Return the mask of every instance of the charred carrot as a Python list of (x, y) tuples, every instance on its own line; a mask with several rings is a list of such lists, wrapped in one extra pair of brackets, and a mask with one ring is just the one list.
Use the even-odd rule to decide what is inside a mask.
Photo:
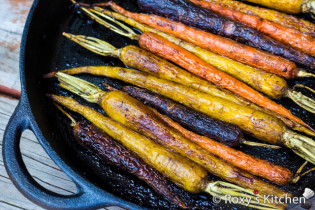
[(87, 121), (83, 121), (77, 122), (67, 113), (60, 107), (56, 105), (58, 109), (68, 116), (72, 122), (71, 125), (73, 128), (73, 134), (74, 138), (80, 145), (89, 150), (94, 154), (107, 163), (118, 167), (136, 176), (145, 182), (154, 189), (154, 191), (166, 197), (170, 201), (176, 204), (182, 208), (186, 209), (187, 207), (180, 198), (171, 188), (167, 179), (163, 176), (157, 171), (153, 168), (147, 164), (137, 155), (133, 152), (127, 149), (123, 146), (114, 140), (105, 133)]
[(139, 7), (148, 12), (168, 18), (196, 28), (229, 38), (238, 42), (282, 57), (311, 69), (315, 69), (315, 58), (308, 54), (293, 48), (274, 39), (261, 33), (254, 29), (241, 24), (218, 15), (204, 8), (198, 6), (186, 0), (163, 0), (159, 1), (149, 0), (137, 0)]
[(213, 139), (218, 141), (228, 146), (232, 147), (236, 146), (240, 144), (245, 144), (253, 146), (260, 146), (272, 148), (276, 149), (275, 147), (271, 147), (271, 145), (265, 145), (260, 143), (252, 142), (247, 141), (243, 139), (243, 134), (240, 129), (232, 124), (227, 123), (223, 123), (208, 116), (198, 112), (192, 109), (177, 103), (167, 98), (144, 89), (136, 87), (130, 86), (124, 86), (121, 90), (145, 104), (150, 106), (156, 109), (160, 112), (168, 116), (177, 122), (195, 132)]
[(258, 4), (277, 10), (287, 13), (292, 14), (307, 13), (309, 13), (314, 16), (315, 12), (314, 0), (279, 0), (275, 1), (271, 0), (245, 0), (247, 1)]
[(249, 5), (239, 1), (229, 0), (206, 0), (209, 2), (215, 3), (229, 8), (235, 10), (248, 14), (252, 14), (259, 17), (282, 25), (291, 28), (298, 30), (301, 32), (308, 34), (314, 37), (315, 37), (315, 24), (303, 19), (301, 19), (295, 16), (283, 13), (273, 10), (265, 8)]
[(314, 56), (315, 54), (315, 39), (311, 36), (306, 34), (302, 34), (302, 33), (294, 29), (286, 27), (276, 23), (274, 23), (268, 20), (262, 19), (254, 15), (246, 14), (229, 8), (221, 5), (212, 3), (206, 0), (189, 0), (192, 2), (200, 6), (218, 14), (222, 16), (230, 19), (244, 24), (250, 27), (254, 28), (263, 33), (277, 40), (286, 44), (290, 45), (295, 48), (310, 54)]
[[(116, 90), (108, 92), (104, 92), (92, 84), (72, 76), (61, 73), (56, 73), (62, 87), (74, 93), (79, 95), (90, 102), (99, 104), (108, 115), (113, 119), (149, 138), (171, 150), (176, 152), (201, 165), (211, 173), (228, 181), (232, 182), (248, 188), (248, 183), (238, 179), (234, 180), (231, 176), (233, 174), (226, 173), (226, 171), (234, 171), (238, 169), (233, 167), (233, 166), (223, 161), (212, 154), (204, 150), (184, 137), (177, 131), (167, 125), (153, 113), (151, 109), (142, 103), (123, 92)], [(263, 177), (268, 179), (273, 182), (280, 184), (286, 184), (291, 180), (292, 174), (289, 170), (279, 166), (272, 165), (273, 174), (265, 174)], [(249, 174), (244, 171), (238, 171), (246, 177)]]
[[(114, 10), (119, 13), (167, 33), (171, 34), (188, 42), (190, 42), (198, 46), (209, 50), (215, 53), (232, 59), (245, 64), (279, 75), (288, 79), (292, 79), (300, 76), (303, 77), (310, 73), (308, 73), (296, 67), (294, 63), (279, 56), (276, 56), (266, 52), (241, 44), (229, 39), (209, 33), (204, 31), (189, 27), (181, 23), (177, 22), (158, 16), (139, 13), (133, 13), (124, 9), (113, 2), (108, 2), (105, 4), (109, 6)], [(302, 58), (311, 65), (315, 65), (315, 60), (312, 56), (310, 60)], [(102, 11), (100, 8), (94, 8), (97, 10)], [(312, 74), (308, 76), (313, 76)]]
[(219, 98), (179, 84), (152, 76), (135, 70), (118, 67), (109, 67), (105, 66), (99, 67), (92, 67), (83, 67), (65, 70), (63, 72), (70, 74), (77, 74), (86, 73), (100, 76), (104, 76), (120, 80), (153, 91), (207, 115), (214, 118), (237, 125), (244, 131), (253, 136), (259, 139), (275, 145), (284, 145), (291, 149), (297, 154), (310, 162), (315, 163), (315, 142), (311, 139), (293, 132), (287, 129), (281, 120), (268, 114)]
[[(277, 209), (283, 207), (270, 204), (264, 204), (262, 197), (261, 191), (256, 195), (254, 194), (254, 190), (244, 188), (230, 183), (219, 181), (209, 181), (207, 177), (207, 173), (205, 169), (180, 155), (176, 153), (171, 152), (160, 145), (132, 130), (111, 119), (88, 107), (80, 104), (74, 99), (67, 97), (52, 95), (50, 97), (56, 102), (64, 106), (70, 110), (79, 113), (97, 127), (119, 142), (128, 149), (134, 152), (140, 157), (149, 165), (157, 170), (181, 188), (193, 193), (207, 192), (213, 196), (217, 196), (222, 199), (226, 199), (226, 196), (237, 197), (248, 197), (253, 201), (248, 206), (260, 209)], [(255, 185), (259, 186), (258, 190), (265, 188), (270, 195), (286, 196), (284, 195), (293, 196), (282, 191), (278, 188), (249, 175), (249, 178), (242, 177)], [(240, 176), (235, 174), (234, 178)], [(255, 181), (259, 180), (261, 183)], [(267, 187), (271, 188), (269, 191)], [(258, 199), (259, 203), (255, 200)]]
[(140, 88), (131, 86), (124, 86), (121, 90), (136, 99), (143, 102), (143, 103), (156, 109), (160, 112), (168, 116), (174, 120), (180, 123), (186, 127), (196, 132), (214, 139), (223, 143), (229, 146), (236, 146), (241, 142), (243, 138), (243, 134), (241, 130), (236, 126), (232, 124), (222, 124), (222, 121), (218, 121), (205, 115), (200, 114), (194, 110), (179, 104), (167, 98)]

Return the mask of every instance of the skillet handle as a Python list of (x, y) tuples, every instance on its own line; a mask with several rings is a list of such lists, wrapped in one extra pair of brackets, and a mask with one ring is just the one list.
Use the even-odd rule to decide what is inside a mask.
[[(23, 161), (19, 146), (21, 137), (24, 130), (29, 129), (33, 130), (29, 116), (23, 107), (20, 103), (13, 114), (8, 124), (4, 134), (3, 145), (3, 158), (6, 169), (13, 183), (23, 194), (25, 196), (34, 202), (43, 207), (51, 209), (88, 209), (102, 207), (112, 205), (123, 207), (128, 209), (137, 207), (134, 205), (99, 189), (82, 178), (75, 177), (71, 177), (77, 187), (77, 193), (70, 195), (60, 195), (46, 189), (36, 182), (29, 173)], [(61, 167), (66, 174), (71, 174), (66, 167)]]

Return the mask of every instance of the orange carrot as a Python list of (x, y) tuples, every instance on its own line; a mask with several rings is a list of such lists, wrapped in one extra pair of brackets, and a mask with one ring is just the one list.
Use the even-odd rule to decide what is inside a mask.
[(306, 33), (314, 37), (315, 37), (315, 24), (305, 20), (292, 15), (290, 15), (274, 10), (250, 5), (239, 1), (233, 0), (207, 0), (207, 1), (218, 4), (223, 5), (231, 9), (239, 11), (247, 14), (251, 14), (259, 17), (282, 25), (291, 28), (293, 28), (302, 32), (302, 33)]
[(209, 50), (215, 53), (232, 59), (245, 64), (282, 76), (288, 79), (294, 78), (299, 74), (299, 70), (294, 63), (279, 56), (273, 55), (246, 45), (241, 44), (229, 39), (216, 35), (197, 29), (189, 27), (181, 23), (177, 22), (158, 16), (139, 13), (132, 13), (119, 6), (113, 2), (107, 2), (103, 5), (110, 6), (115, 11), (126, 16), (157, 29), (170, 34), (201, 47)]
[(216, 69), (206, 62), (186, 50), (175, 44), (165, 39), (158, 35), (148, 32), (141, 34), (139, 41), (141, 47), (148, 50), (157, 55), (173, 62), (193, 73), (211, 82), (229, 90), (246, 99), (264, 108), (268, 109), (281, 115), (295, 122), (310, 128), (312, 128), (309, 126), (300, 119), (292, 114), (289, 110), (269, 99), (242, 82), (227, 74)]
[(279, 41), (292, 46), (295, 48), (315, 56), (315, 40), (312, 36), (302, 33), (297, 30), (283, 26), (265, 19), (262, 19), (256, 16), (240, 12), (218, 4), (212, 3), (208, 1), (202, 0), (189, 0), (198, 5), (216, 13), (225, 17), (242, 23), (246, 25), (256, 29), (261, 32), (268, 35), (273, 38)]
[(158, 116), (170, 126), (180, 132), (183, 136), (192, 141), (211, 153), (221, 158), (235, 166), (241, 169), (245, 170), (254, 175), (258, 176), (263, 177), (269, 180), (273, 180), (275, 174), (280, 175), (280, 177), (277, 177), (275, 183), (280, 183), (284, 185), (290, 183), (292, 174), (288, 169), (276, 166), (267, 161), (251, 156), (242, 152), (226, 146), (222, 144), (204, 136), (199, 135), (184, 128), (180, 125), (168, 117), (159, 113), (154, 109), (152, 109), (154, 113)]

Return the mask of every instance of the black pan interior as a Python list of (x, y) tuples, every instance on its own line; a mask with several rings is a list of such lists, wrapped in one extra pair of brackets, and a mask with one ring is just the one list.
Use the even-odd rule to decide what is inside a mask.
[[(151, 190), (145, 183), (115, 167), (108, 165), (74, 142), (71, 131), (70, 121), (55, 108), (50, 100), (45, 97), (45, 93), (53, 93), (59, 95), (71, 96), (83, 104), (91, 106), (100, 112), (104, 113), (99, 107), (88, 103), (76, 96), (58, 87), (56, 80), (42, 79), (42, 75), (49, 72), (74, 67), (92, 65), (124, 66), (120, 60), (107, 57), (103, 57), (92, 53), (66, 39), (60, 34), (64, 31), (76, 34), (81, 34), (96, 37), (107, 41), (117, 47), (122, 47), (130, 44), (137, 45), (137, 42), (118, 35), (90, 20), (67, 1), (47, 1), (41, 0), (38, 4), (31, 23), (27, 40), (25, 54), (25, 77), (27, 93), (32, 111), (35, 116), (36, 121), (47, 140), (58, 154), (76, 171), (101, 188), (127, 200), (149, 208), (177, 208), (175, 206)], [(265, 159), (273, 163), (286, 167), (295, 172), (304, 161), (288, 149), (276, 150), (242, 146), (240, 150), (259, 158)], [(214, 204), (208, 194), (193, 195), (182, 190), (172, 184), (173, 189), (180, 194), (187, 205), (197, 207), (201, 209), (222, 209), (243, 208), (239, 206)], [(315, 188), (314, 171), (301, 180), (298, 184), (285, 186), (280, 188), (298, 196), (302, 194), (305, 187)], [(307, 123), (315, 128), (315, 116), (302, 109), (287, 99), (278, 101)], [(125, 84), (116, 80), (85, 75), (80, 76), (102, 88), (102, 81), (118, 88)], [(135, 0), (125, 0), (116, 2), (125, 8), (136, 12), (140, 12)], [(315, 89), (315, 81), (311, 79), (297, 79), (289, 84), (300, 83)], [(78, 114), (70, 113), (77, 120), (84, 120)], [(307, 93), (310, 97), (315, 98), (314, 94)], [(247, 136), (245, 137), (249, 140), (255, 140)], [(217, 180), (221, 179), (214, 177), (209, 177)]]

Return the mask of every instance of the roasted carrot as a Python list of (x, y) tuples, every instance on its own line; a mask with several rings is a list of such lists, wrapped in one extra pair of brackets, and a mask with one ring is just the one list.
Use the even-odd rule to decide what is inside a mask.
[[(303, 77), (306, 73), (302, 70), (296, 67), (294, 63), (279, 56), (276, 56), (266, 52), (241, 44), (229, 39), (209, 33), (204, 31), (189, 27), (181, 23), (177, 22), (158, 16), (139, 13), (133, 13), (124, 9), (113, 2), (107, 2), (106, 5), (108, 5), (117, 12), (140, 22), (167, 33), (171, 34), (188, 42), (190, 42), (198, 46), (209, 50), (215, 53), (232, 59), (237, 61), (278, 75), (290, 79), (298, 77), (299, 75)], [(315, 67), (315, 59), (311, 56), (309, 60), (307, 57), (301, 59)], [(96, 8), (97, 10), (101, 11), (100, 9)]]
[[(259, 143), (246, 141), (243, 137), (243, 133), (241, 131), (238, 127), (228, 123), (223, 123), (208, 116), (204, 114), (198, 112), (192, 109), (177, 103), (167, 98), (144, 89), (136, 87), (130, 86), (124, 86), (121, 90), (145, 104), (150, 106), (156, 109), (163, 114), (167, 115), (175, 121), (195, 132), (213, 139), (218, 141), (228, 146), (232, 147), (236, 146), (240, 144), (245, 144), (253, 146), (260, 146), (272, 148), (276, 149), (275, 147), (271, 147), (271, 145), (266, 145)], [(108, 84), (106, 87), (108, 88)]]
[(252, 14), (259, 17), (282, 25), (291, 28), (295, 29), (312, 36), (315, 37), (315, 24), (303, 19), (301, 19), (295, 16), (283, 13), (273, 10), (265, 8), (249, 5), (239, 1), (231, 0), (208, 0), (206, 1), (210, 2), (225, 6), (231, 9), (235, 10), (248, 14)]
[(246, 14), (229, 8), (221, 5), (212, 3), (206, 0), (189, 0), (192, 2), (200, 6), (218, 14), (230, 19), (244, 24), (250, 27), (254, 28), (263, 33), (277, 40), (286, 44), (290, 45), (295, 48), (310, 54), (314, 56), (315, 54), (315, 40), (312, 36), (302, 33), (297, 30), (283, 26), (279, 24), (272, 22), (268, 20), (262, 19), (254, 15)]
[(100, 76), (104, 76), (120, 80), (153, 91), (207, 115), (214, 118), (237, 125), (244, 131), (253, 136), (259, 139), (275, 145), (284, 145), (290, 148), (297, 154), (310, 162), (315, 163), (315, 142), (311, 139), (288, 130), (281, 120), (266, 113), (254, 110), (250, 108), (219, 98), (179, 84), (152, 76), (135, 70), (118, 67), (107, 67), (109, 66), (95, 67), (81, 67), (62, 71), (68, 74), (77, 74), (86, 73)]
[(279, 0), (275, 1), (271, 0), (245, 0), (247, 1), (258, 4), (277, 10), (287, 13), (292, 14), (307, 13), (311, 13), (309, 14), (314, 15), (315, 14), (315, 10), (314, 1), (312, 0)]
[(137, 155), (133, 152), (127, 149), (123, 146), (114, 140), (105, 133), (87, 121), (83, 121), (77, 122), (67, 113), (60, 107), (56, 105), (58, 109), (62, 111), (65, 115), (69, 117), (72, 122), (71, 125), (73, 128), (73, 136), (77, 143), (85, 148), (107, 163), (118, 167), (136, 176), (145, 182), (154, 189), (154, 191), (166, 197), (170, 201), (176, 204), (182, 208), (186, 209), (187, 207), (176, 193), (172, 189), (169, 184), (168, 180), (157, 171), (153, 168), (147, 164)]
[[(79, 95), (90, 102), (99, 104), (103, 109), (107, 115), (113, 119), (149, 138), (178, 153), (199, 164), (209, 171), (209, 172), (226, 180), (240, 185), (244, 187), (249, 187), (241, 180), (233, 180), (231, 174), (224, 172), (227, 171), (235, 171), (237, 169), (208, 152), (204, 150), (184, 137), (177, 131), (170, 127), (166, 126), (164, 122), (155, 115), (152, 110), (139, 101), (121, 91), (115, 90), (106, 93), (90, 83), (72, 76), (61, 73), (57, 73), (57, 76), (60, 82), (60, 86), (74, 93)], [(260, 164), (271, 165), (270, 171), (261, 176), (277, 184), (286, 184), (291, 180), (292, 174), (288, 169), (265, 162)], [(239, 173), (243, 174), (247, 176), (247, 172), (239, 171)]]
[[(91, 18), (103, 25), (120, 34), (128, 37), (132, 39), (138, 39), (138, 36), (134, 32), (124, 25), (112, 19), (111, 20), (124, 28), (128, 33), (124, 32), (90, 12), (92, 12), (102, 17), (109, 18), (111, 17), (122, 21), (144, 32), (152, 32), (157, 34), (176, 44), (193, 53), (210, 64), (227, 73), (243, 81), (270, 96), (276, 98), (289, 95), (284, 93), (294, 92), (287, 88), (285, 81), (272, 74), (265, 73), (258, 69), (253, 68), (224, 57), (218, 55), (168, 34), (164, 33), (118, 13), (107, 11), (97, 7), (97, 11), (92, 9), (80, 8)], [(149, 61), (154, 65), (140, 65), (144, 62), (140, 62), (138, 58), (143, 57), (143, 55), (135, 55), (137, 58), (133, 58), (128, 62), (127, 66), (131, 66), (138, 65), (134, 68), (145, 71), (162, 78), (177, 82), (178, 83), (193, 87), (199, 90), (231, 101), (240, 104), (247, 106), (259, 111), (267, 112), (268, 114), (275, 115), (283, 121), (288, 126), (293, 129), (307, 134), (313, 136), (315, 136), (314, 132), (277, 114), (266, 109), (264, 109), (226, 90), (216, 88), (212, 85), (207, 87), (201, 83), (195, 80), (191, 80), (192, 76), (188, 73), (173, 65), (171, 65), (166, 61), (155, 56), (152, 56), (156, 62)], [(108, 48), (109, 45), (104, 43), (106, 47), (102, 49), (102, 53), (88, 47), (88, 43), (83, 43), (72, 36), (65, 34), (67, 37), (90, 50), (102, 55), (112, 55)], [(297, 103), (301, 106), (303, 106), (303, 101), (312, 101), (310, 100), (301, 100), (308, 98), (295, 91), (296, 96), (292, 96), (289, 97)], [(162, 69), (158, 73), (156, 69), (157, 65)], [(121, 54), (120, 58), (124, 62)], [(191, 81), (192, 83), (187, 83), (187, 81)], [(168, 69), (164, 67), (172, 67)], [(146, 58), (142, 60), (148, 60)]]
[(229, 38), (243, 44), (280, 56), (303, 66), (315, 70), (315, 58), (310, 55), (299, 50), (295, 49), (272, 38), (263, 34), (252, 28), (225, 18), (185, 0), (162, 0), (158, 1), (150, 0), (137, 0), (139, 7), (148, 12), (168, 18), (196, 28)]
[[(207, 178), (207, 173), (205, 169), (180, 155), (176, 153), (171, 152), (160, 145), (132, 130), (86, 106), (81, 105), (75, 100), (71, 98), (62, 96), (50, 95), (51, 98), (56, 102), (64, 106), (70, 110), (79, 113), (97, 127), (119, 142), (128, 149), (136, 153), (140, 157), (149, 165), (157, 170), (181, 188), (193, 193), (207, 192), (213, 196), (217, 196), (225, 201), (226, 196), (237, 197), (248, 197), (253, 201), (247, 206), (259, 209), (271, 208), (269, 209), (283, 208), (283, 206), (276, 206), (273, 204), (264, 204), (263, 200), (263, 196), (260, 189), (265, 189), (268, 193), (268, 194), (280, 196), (292, 196), (276, 187), (266, 183), (250, 175), (244, 179), (252, 184), (259, 186), (259, 192), (256, 196), (253, 190), (247, 189), (230, 183), (219, 181), (209, 181)], [(235, 174), (233, 178), (240, 177), (240, 174)], [(256, 197), (259, 201), (258, 205)], [(257, 179), (260, 183), (256, 182)]]

